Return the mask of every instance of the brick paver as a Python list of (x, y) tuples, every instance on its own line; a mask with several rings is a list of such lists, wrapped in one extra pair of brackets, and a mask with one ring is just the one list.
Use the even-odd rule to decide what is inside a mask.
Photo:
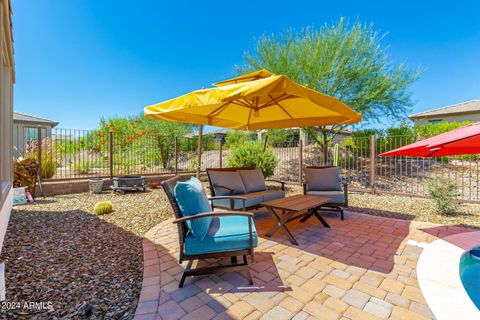
[[(448, 229), (431, 224), (406, 221), (347, 212), (344, 222), (335, 217), (326, 217), (332, 229), (323, 228), (314, 218), (304, 223), (294, 221), (288, 226), (299, 242), (298, 246), (292, 245), (280, 231), (270, 238), (262, 236), (274, 223), (267, 215), (261, 215), (255, 218), (255, 224), (260, 237), (255, 262), (250, 267), (255, 286), (249, 286), (244, 273), (230, 273), (188, 278), (183, 288), (177, 288), (184, 266), (178, 264), (178, 239), (176, 226), (169, 221), (163, 222), (146, 233), (144, 241), (144, 279), (135, 318), (140, 319), (297, 319), (434, 319), (433, 315), (426, 304), (418, 285), (415, 272), (416, 264), (422, 248), (414, 245), (406, 244), (407, 240), (430, 242), (449, 232), (460, 232), (465, 230)], [(203, 265), (220, 262), (214, 259), (199, 262)], [(435, 231), (424, 232), (430, 228)]]

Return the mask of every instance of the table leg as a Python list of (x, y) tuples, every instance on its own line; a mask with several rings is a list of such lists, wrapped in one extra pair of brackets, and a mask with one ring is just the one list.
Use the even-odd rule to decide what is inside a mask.
[(314, 212), (314, 214), (319, 221), (321, 222), (324, 227), (329, 228), (330, 228), (329, 224), (326, 221), (318, 212), (316, 209)]
[(308, 220), (314, 213), (314, 210), (310, 209), (309, 209), (307, 214), (300, 220), (300, 222), (304, 222)]
[(298, 245), (298, 243), (293, 236), (286, 226), (285, 224), (286, 222), (295, 212), (287, 212), (281, 220), (279, 216), (278, 216), (274, 209), (270, 207), (267, 208), (269, 212), (276, 222), (275, 226), (270, 229), (266, 234), (267, 238), (273, 235), (278, 229), (282, 229), (285, 233), (292, 244)]
[(304, 222), (314, 215), (322, 224), (324, 227), (329, 228), (330, 228), (329, 224), (326, 221), (322, 216), (318, 213), (317, 208), (313, 208), (315, 209), (309, 209), (307, 214), (299, 221)]

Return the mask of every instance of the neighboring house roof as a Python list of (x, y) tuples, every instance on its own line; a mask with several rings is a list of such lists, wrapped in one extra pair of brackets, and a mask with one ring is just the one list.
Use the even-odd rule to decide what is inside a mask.
[(447, 106), (418, 113), (414, 114), (408, 116), (408, 118), (413, 119), (428, 117), (440, 116), (463, 113), (471, 113), (480, 112), (480, 100), (474, 100)]
[(13, 117), (13, 121), (16, 122), (21, 122), (25, 123), (38, 124), (49, 125), (53, 127), (57, 126), (58, 122), (48, 119), (23, 113), (18, 112), (14, 112)]

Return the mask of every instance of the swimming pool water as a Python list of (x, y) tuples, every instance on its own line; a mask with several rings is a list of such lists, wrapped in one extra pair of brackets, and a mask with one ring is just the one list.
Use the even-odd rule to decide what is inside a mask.
[(479, 247), (465, 253), (462, 258), (460, 264), (460, 275), (463, 285), (469, 296), (474, 303), (476, 307), (480, 310), (480, 247)]

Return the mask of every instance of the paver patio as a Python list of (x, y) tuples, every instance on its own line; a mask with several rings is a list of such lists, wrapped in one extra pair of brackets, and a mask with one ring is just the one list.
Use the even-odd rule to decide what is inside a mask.
[(422, 245), (449, 234), (468, 231), (462, 227), (449, 227), (346, 212), (346, 220), (342, 221), (336, 217), (326, 217), (331, 229), (323, 228), (315, 218), (305, 222), (293, 222), (288, 226), (299, 242), (299, 246), (292, 245), (283, 233), (279, 232), (268, 238), (263, 235), (273, 226), (273, 221), (267, 214), (256, 216), (255, 223), (260, 237), (254, 263), (250, 267), (255, 286), (248, 286), (248, 282), (242, 273), (228, 273), (190, 278), (186, 280), (184, 288), (177, 288), (183, 269), (178, 263), (178, 239), (176, 226), (169, 220), (161, 223), (147, 233), (144, 240), (144, 277), (142, 290), (135, 316), (136, 320), (153, 319), (276, 319), (430, 319), (434, 318), (420, 291), (415, 271), (417, 260), (422, 250)]

